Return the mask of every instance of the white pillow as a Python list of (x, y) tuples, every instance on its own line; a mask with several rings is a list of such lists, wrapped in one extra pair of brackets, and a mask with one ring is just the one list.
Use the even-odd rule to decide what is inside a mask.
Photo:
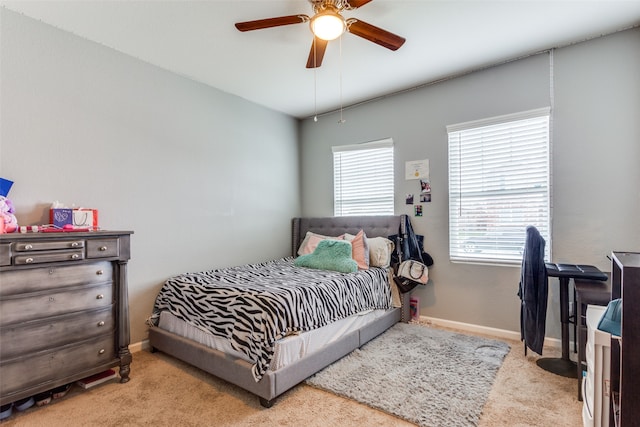
[(367, 238), (367, 242), (369, 247), (370, 265), (371, 266), (386, 268), (390, 266), (391, 256), (395, 246), (393, 242), (386, 238), (382, 237), (375, 237), (373, 238)]

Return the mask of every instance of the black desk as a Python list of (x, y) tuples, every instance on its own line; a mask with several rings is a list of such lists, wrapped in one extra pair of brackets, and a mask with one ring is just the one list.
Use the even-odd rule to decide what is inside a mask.
[(561, 336), (562, 358), (541, 358), (537, 360), (537, 365), (548, 371), (565, 377), (572, 378), (578, 377), (576, 363), (570, 360), (569, 355), (569, 325), (570, 321), (569, 308), (569, 285), (571, 278), (576, 279), (607, 280), (608, 276), (593, 266), (585, 265), (561, 264), (545, 263), (548, 277), (555, 277), (559, 278), (560, 290)]

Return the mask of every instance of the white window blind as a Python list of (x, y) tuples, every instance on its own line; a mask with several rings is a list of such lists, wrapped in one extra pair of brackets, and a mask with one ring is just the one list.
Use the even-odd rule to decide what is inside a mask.
[(527, 225), (534, 225), (546, 240), (545, 259), (550, 260), (550, 163), (549, 108), (535, 110), (473, 122), (464, 123), (447, 127), (449, 146), (449, 243), (451, 261), (509, 264), (521, 264)]
[(363, 215), (394, 215), (394, 171), (393, 142), (391, 138), (384, 140), (352, 145), (332, 147), (334, 163), (334, 216)]

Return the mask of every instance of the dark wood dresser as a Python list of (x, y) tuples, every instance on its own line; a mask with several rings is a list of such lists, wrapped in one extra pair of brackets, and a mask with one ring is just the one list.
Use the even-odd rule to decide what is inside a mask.
[(120, 382), (129, 381), (131, 357), (128, 347), (130, 341), (127, 280), (127, 263), (130, 258), (130, 231), (96, 231), (92, 232), (77, 232), (6, 234), (0, 235), (0, 404), (6, 404), (103, 371), (119, 365)]
[(611, 287), (612, 291), (612, 299), (622, 299), (621, 322), (621, 337), (611, 337), (611, 400), (612, 404), (610, 426), (625, 427), (640, 426), (640, 380), (640, 308), (640, 256), (640, 252), (612, 252), (612, 258)]

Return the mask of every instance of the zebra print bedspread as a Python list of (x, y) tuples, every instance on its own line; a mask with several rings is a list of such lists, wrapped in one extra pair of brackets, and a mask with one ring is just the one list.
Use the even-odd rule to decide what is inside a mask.
[(317, 270), (294, 266), (292, 256), (282, 259), (261, 263), (194, 273), (186, 273), (166, 280), (156, 299), (151, 322), (157, 326), (160, 312), (166, 310), (183, 320), (205, 331), (228, 339), (234, 349), (246, 355), (255, 362), (251, 370), (256, 381), (260, 380), (268, 368), (273, 357), (274, 343), (289, 334), (311, 330), (360, 312), (372, 309), (390, 309), (392, 304), (386, 269), (372, 268), (348, 274), (324, 270)]

